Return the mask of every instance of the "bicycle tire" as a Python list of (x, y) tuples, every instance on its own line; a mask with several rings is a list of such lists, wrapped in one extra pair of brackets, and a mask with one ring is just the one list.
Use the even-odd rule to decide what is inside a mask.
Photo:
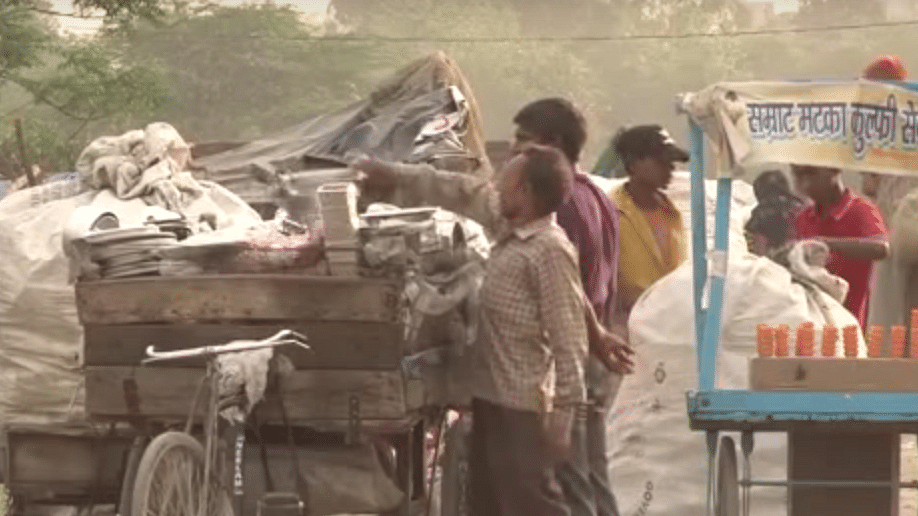
[(470, 415), (465, 414), (448, 426), (442, 439), (444, 449), (442, 458), (440, 482), (440, 510), (441, 516), (468, 516), (469, 512), (468, 499), (469, 494), (468, 471), (469, 436), (471, 431)]
[[(178, 472), (184, 475), (167, 474), (163, 476), (171, 480), (179, 491), (172, 489), (165, 491), (178, 497), (181, 494), (191, 497), (197, 496), (195, 482), (202, 482), (204, 466), (204, 449), (198, 440), (183, 432), (170, 431), (159, 435), (152, 440), (144, 452), (137, 469), (131, 503), (132, 508), (131, 515), (156, 516), (198, 516), (197, 505), (193, 503), (168, 505), (169, 499), (164, 503), (151, 496), (155, 484), (170, 460), (185, 465), (185, 469)], [(215, 481), (211, 479), (213, 487), (217, 488), (217, 495), (205, 514), (207, 516), (233, 516), (233, 510), (228, 491), (218, 488)], [(188, 483), (183, 493), (181, 492), (183, 482)], [(174, 478), (183, 475), (189, 478)]]
[(136, 476), (140, 461), (146, 446), (146, 437), (136, 437), (133, 442), (125, 463), (125, 470), (118, 503), (118, 516), (131, 516), (133, 508), (131, 504)]

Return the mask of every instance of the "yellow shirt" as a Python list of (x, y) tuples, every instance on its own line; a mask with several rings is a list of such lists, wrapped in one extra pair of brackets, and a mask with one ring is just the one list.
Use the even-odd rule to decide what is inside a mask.
[[(628, 312), (643, 292), (659, 279), (671, 272), (685, 260), (685, 231), (680, 213), (664, 195), (665, 204), (655, 213), (643, 210), (636, 205), (624, 185), (610, 192), (610, 196), (617, 206), (620, 218), (619, 241), (618, 290), (619, 306)], [(665, 244), (661, 250), (661, 239)]]

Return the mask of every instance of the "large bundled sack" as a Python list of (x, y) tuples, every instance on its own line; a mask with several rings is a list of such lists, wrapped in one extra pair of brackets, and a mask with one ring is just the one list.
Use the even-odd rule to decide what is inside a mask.
[(62, 246), (62, 230), (73, 210), (92, 201), (93, 193), (84, 193), (53, 201), (29, 205), (29, 190), (13, 193), (0, 204), (0, 245), (4, 250), (4, 259), (0, 261), (0, 420), (35, 424), (64, 421), (81, 416), (82, 400), (79, 396), (82, 332), (77, 318), (73, 288), (68, 286), (70, 268)]
[(900, 263), (908, 265), (918, 263), (918, 190), (913, 190), (902, 198), (892, 217), (890, 225), (890, 245), (892, 253)]
[[(629, 320), (630, 339), (636, 350), (636, 372), (624, 380), (613, 408), (611, 432), (613, 443), (611, 468), (622, 514), (668, 515), (673, 514), (704, 515), (707, 484), (707, 451), (703, 434), (689, 429), (686, 406), (686, 392), (697, 389), (697, 359), (696, 355), (692, 265), (690, 260), (649, 289), (638, 301)], [(758, 323), (785, 324), (793, 328), (806, 321), (815, 323), (818, 342), (826, 319), (820, 306), (827, 307), (833, 324), (839, 327), (858, 324), (856, 318), (830, 295), (809, 289), (795, 282), (787, 269), (770, 260), (745, 253), (730, 256), (725, 287), (722, 340), (717, 367), (717, 387), (723, 389), (748, 389), (748, 359), (756, 355), (756, 330)], [(786, 474), (786, 439), (784, 434), (758, 433), (756, 437), (753, 474), (759, 478), (783, 478)], [(787, 511), (784, 489), (755, 489), (753, 513), (778, 514)], [(861, 337), (860, 354), (866, 355), (866, 347)]]
[(896, 207), (888, 221), (890, 249), (889, 255), (885, 260), (878, 262), (875, 268), (872, 286), (872, 295), (869, 306), (869, 323), (886, 327), (901, 324), (908, 324), (907, 287), (912, 270), (918, 263), (918, 190), (914, 190), (897, 199)]
[[(117, 184), (125, 178), (115, 174), (101, 179), (121, 178), (114, 183), (94, 183), (86, 176), (75, 175), (69, 179), (14, 192), (0, 200), (0, 247), (5, 251), (0, 266), (0, 421), (38, 424), (80, 420), (84, 419), (81, 364), (83, 330), (77, 318), (74, 289), (71, 282), (71, 264), (64, 247), (64, 231), (74, 211), (83, 206), (99, 207), (118, 216), (122, 227), (141, 226), (147, 205), (164, 201), (159, 195), (140, 195), (129, 199), (118, 197)], [(158, 182), (157, 192), (188, 186), (197, 193), (173, 198), (180, 204), (164, 206), (178, 209), (192, 220), (206, 214), (215, 221), (216, 229), (231, 231), (260, 223), (260, 217), (238, 197), (216, 184), (196, 181), (187, 176), (173, 175)], [(164, 126), (151, 126), (145, 148), (163, 156), (177, 148), (168, 142), (176, 142)], [(105, 146), (94, 144), (97, 151)], [(83, 157), (93, 153), (88, 148)], [(95, 190), (92, 185), (106, 188)]]

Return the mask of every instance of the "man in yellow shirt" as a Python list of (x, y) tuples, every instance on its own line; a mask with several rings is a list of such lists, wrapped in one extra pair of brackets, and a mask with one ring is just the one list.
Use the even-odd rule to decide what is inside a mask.
[(618, 297), (618, 324), (625, 324), (633, 306), (642, 293), (659, 279), (674, 270), (685, 258), (685, 231), (680, 213), (663, 191), (670, 183), (676, 162), (687, 162), (690, 154), (679, 147), (663, 127), (656, 125), (634, 126), (623, 132), (616, 141), (616, 150), (628, 175), (628, 181), (610, 193), (618, 208), (620, 220), (619, 238)]

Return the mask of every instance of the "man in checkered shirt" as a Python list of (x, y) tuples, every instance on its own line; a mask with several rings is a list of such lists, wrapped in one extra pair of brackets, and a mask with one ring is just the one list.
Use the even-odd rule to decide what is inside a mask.
[(470, 465), (471, 488), (470, 509), (477, 516), (566, 516), (570, 513), (555, 476), (555, 465), (567, 456), (575, 414), (586, 402), (584, 369), (588, 352), (585, 302), (575, 250), (553, 215), (570, 191), (573, 172), (565, 157), (554, 148), (532, 145), (512, 158), (491, 184), (465, 181), (461, 175), (442, 173), (429, 167), (364, 162), (357, 166), (366, 173), (364, 190), (400, 190), (405, 204), (433, 203), (482, 222), (496, 238), (481, 291), (481, 332), (475, 350), (476, 363), (471, 377), (473, 426)]

